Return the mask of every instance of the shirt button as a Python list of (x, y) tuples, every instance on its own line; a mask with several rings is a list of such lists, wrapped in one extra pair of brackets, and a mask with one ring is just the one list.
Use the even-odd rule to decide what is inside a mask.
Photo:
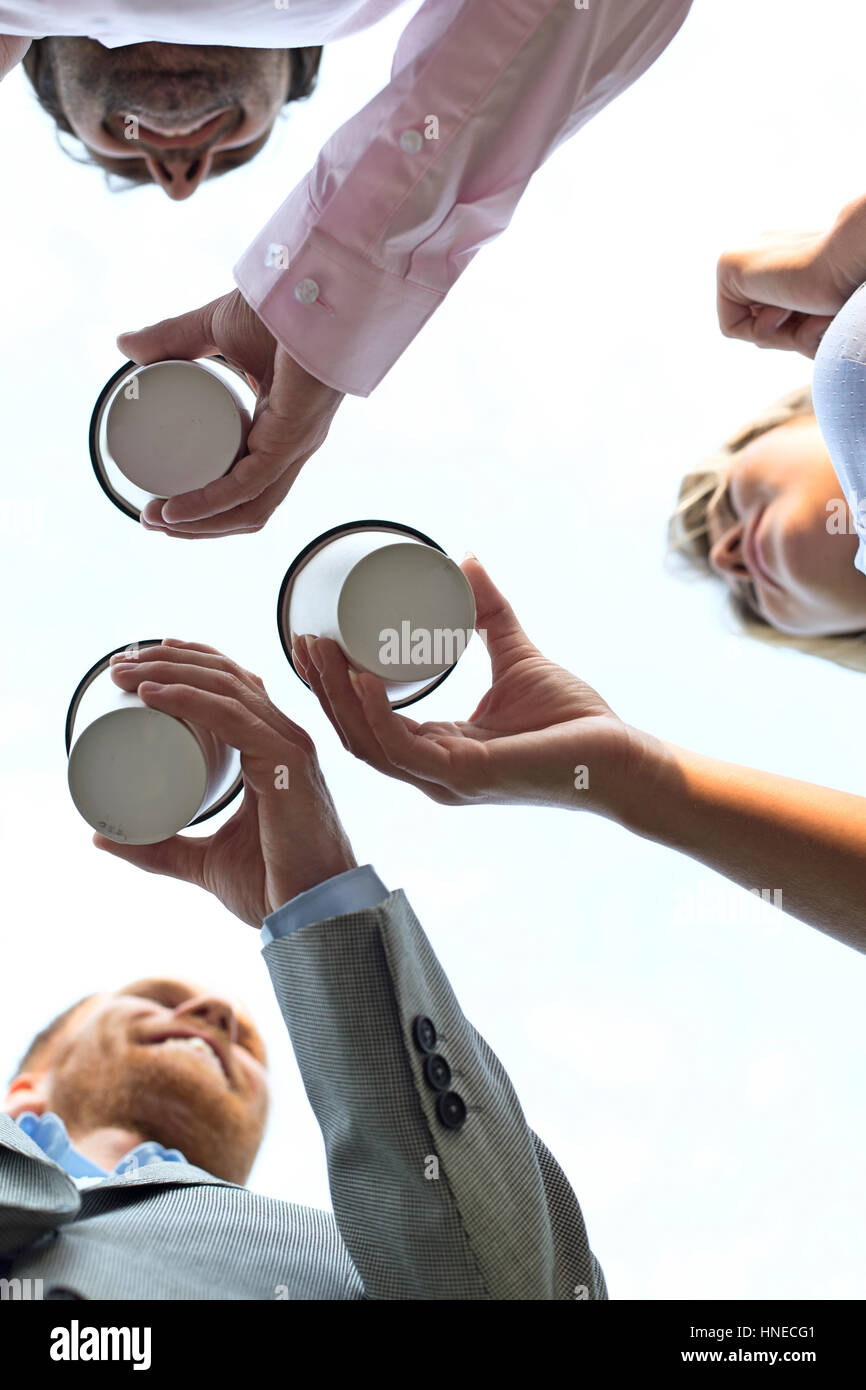
[(399, 141), (401, 149), (405, 152), (413, 154), (417, 153), (421, 150), (423, 143), (423, 137), (417, 130), (409, 128), (403, 131), (400, 137)]
[(300, 302), (306, 304), (314, 303), (319, 297), (320, 290), (318, 284), (314, 279), (306, 278), (297, 283), (294, 288), (294, 296)]

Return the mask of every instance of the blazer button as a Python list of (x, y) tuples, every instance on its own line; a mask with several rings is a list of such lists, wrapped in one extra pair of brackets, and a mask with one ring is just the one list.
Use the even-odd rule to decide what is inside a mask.
[(460, 1095), (453, 1091), (441, 1091), (437, 1098), (437, 1111), (440, 1119), (444, 1126), (450, 1129), (457, 1130), (463, 1125), (466, 1117), (466, 1108), (465, 1103)]
[(424, 1016), (417, 1016), (413, 1023), (413, 1039), (418, 1050), (425, 1053), (430, 1053), (434, 1052), (437, 1039), (437, 1032), (431, 1020)]
[(425, 1078), (432, 1089), (442, 1092), (447, 1090), (451, 1080), (451, 1070), (445, 1058), (438, 1054), (427, 1054), (424, 1059), (423, 1067)]

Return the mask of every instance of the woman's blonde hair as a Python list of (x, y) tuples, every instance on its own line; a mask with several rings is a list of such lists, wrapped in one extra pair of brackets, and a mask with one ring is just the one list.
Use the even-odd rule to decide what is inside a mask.
[[(703, 460), (700, 467), (684, 476), (680, 486), (677, 505), (668, 525), (668, 555), (677, 554), (695, 568), (707, 570), (710, 550), (708, 520), (711, 509), (726, 487), (733, 456), (763, 434), (797, 419), (814, 415), (811, 390), (808, 386), (786, 394), (730, 437), (716, 453)], [(733, 604), (743, 631), (770, 644), (794, 649), (832, 661), (849, 669), (866, 673), (866, 634), (812, 637), (799, 637), (780, 632), (734, 598)]]

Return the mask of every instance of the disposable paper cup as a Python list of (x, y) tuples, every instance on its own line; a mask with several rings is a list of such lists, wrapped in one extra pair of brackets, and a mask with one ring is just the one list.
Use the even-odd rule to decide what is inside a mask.
[(155, 498), (163, 499), (201, 488), (225, 475), (243, 454), (250, 425), (253, 394), (244, 376), (219, 358), (194, 361), (170, 360), (141, 367), (129, 361), (115, 373), (100, 393), (90, 423), (90, 451), (92, 464), (101, 487), (120, 510), (137, 520), (146, 503)]
[(335, 640), (354, 669), (373, 673), (383, 679), (392, 707), (403, 707), (421, 698), (444, 680), (462, 655), (475, 627), (474, 593), (460, 568), (433, 540), (413, 528), (398, 523), (366, 519), (338, 526), (316, 538), (296, 557), (283, 579), (278, 602), (278, 627), (283, 648), (291, 663), (292, 636), (310, 634)]
[[(79, 683), (69, 707), (66, 723), (69, 788), (77, 810), (92, 827), (114, 841), (135, 844), (157, 843), (216, 814), (227, 806), (242, 786), (239, 754), (200, 726), (147, 707), (137, 694), (125, 692), (111, 679), (110, 652), (96, 663)], [(138, 649), (158, 644), (154, 639), (132, 645)]]

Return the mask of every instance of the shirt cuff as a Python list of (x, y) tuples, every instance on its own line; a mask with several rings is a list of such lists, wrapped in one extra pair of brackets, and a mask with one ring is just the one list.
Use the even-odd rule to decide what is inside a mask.
[[(303, 184), (278, 212), (234, 268), (234, 278), (244, 298), (290, 356), (316, 379), (342, 392), (366, 397), (370, 395), (444, 299), (444, 293), (387, 272), (345, 247), (314, 226), (318, 216)], [(284, 241), (291, 226), (291, 245)]]
[(307, 925), (352, 912), (357, 912), (377, 906), (389, 896), (389, 892), (370, 864), (341, 873), (298, 895), (264, 919), (261, 937), (264, 946)]

